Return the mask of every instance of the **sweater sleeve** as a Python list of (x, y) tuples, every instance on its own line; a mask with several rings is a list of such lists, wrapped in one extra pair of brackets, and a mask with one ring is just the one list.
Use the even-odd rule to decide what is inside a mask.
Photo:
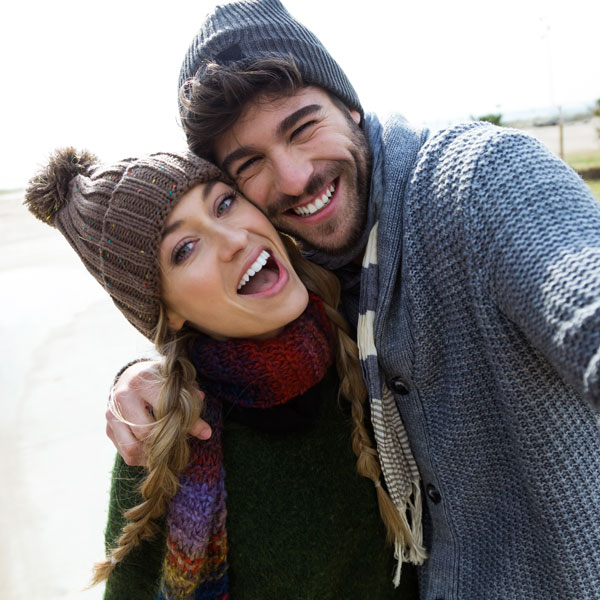
[(473, 172), (467, 210), (470, 234), (475, 241), (480, 270), (500, 311), (517, 326), (529, 341), (580, 394), (598, 410), (600, 405), (600, 205), (586, 185), (574, 171), (536, 140), (518, 131), (493, 129), (477, 159)]
[[(160, 533), (154, 538), (142, 541), (115, 569), (106, 582), (104, 600), (155, 600), (158, 595), (163, 558), (166, 546), (165, 524), (163, 519), (160, 524)], [(113, 468), (108, 519), (105, 534), (105, 543), (107, 552), (116, 547), (126, 521), (124, 517), (125, 512), (143, 501), (138, 489), (146, 474), (146, 469), (142, 467), (133, 467), (126, 464), (118, 454)]]

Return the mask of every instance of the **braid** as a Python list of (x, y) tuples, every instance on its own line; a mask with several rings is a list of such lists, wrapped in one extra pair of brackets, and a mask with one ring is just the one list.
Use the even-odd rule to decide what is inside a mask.
[(124, 515), (127, 521), (116, 547), (105, 560), (94, 566), (93, 584), (105, 580), (119, 563), (143, 540), (153, 537), (158, 531), (157, 520), (166, 513), (170, 501), (175, 495), (179, 487), (178, 477), (189, 462), (189, 450), (186, 434), (199, 417), (202, 407), (195, 388), (196, 370), (187, 357), (187, 340), (190, 334), (184, 334), (170, 341), (165, 314), (161, 309), (155, 337), (155, 346), (164, 358), (158, 369), (157, 377), (162, 383), (156, 414), (157, 420), (145, 442), (148, 473), (140, 487), (143, 502), (129, 510)]
[(341, 292), (338, 279), (334, 274), (320, 266), (305, 259), (301, 254), (295, 242), (287, 236), (281, 235), (295, 269), (308, 289), (323, 298), (327, 315), (333, 328), (336, 339), (336, 366), (340, 381), (338, 393), (350, 403), (353, 424), (352, 433), (352, 449), (357, 458), (357, 470), (359, 474), (373, 481), (376, 489), (380, 515), (386, 528), (388, 540), (391, 544), (397, 539), (405, 539), (405, 535), (412, 535), (381, 481), (382, 473), (378, 455), (365, 424), (365, 410), (368, 398), (366, 387), (362, 375), (357, 344), (350, 335), (350, 329), (347, 322), (337, 309)]

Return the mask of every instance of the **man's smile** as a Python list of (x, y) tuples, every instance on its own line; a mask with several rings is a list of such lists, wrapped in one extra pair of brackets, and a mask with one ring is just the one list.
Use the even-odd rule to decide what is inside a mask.
[(318, 212), (331, 203), (331, 199), (336, 189), (336, 182), (334, 181), (327, 187), (323, 193), (317, 196), (310, 201), (304, 204), (296, 206), (291, 209), (297, 216), (309, 216)]

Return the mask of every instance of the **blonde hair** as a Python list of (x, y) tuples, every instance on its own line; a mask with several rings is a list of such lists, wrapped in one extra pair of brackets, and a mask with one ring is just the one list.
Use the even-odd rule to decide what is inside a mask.
[[(95, 565), (92, 585), (105, 580), (119, 563), (143, 540), (153, 537), (157, 531), (156, 521), (165, 513), (178, 488), (178, 477), (188, 463), (189, 453), (186, 434), (202, 413), (202, 403), (197, 393), (195, 368), (187, 357), (187, 343), (191, 332), (174, 337), (169, 333), (165, 311), (161, 309), (155, 336), (155, 346), (164, 357), (157, 375), (162, 386), (155, 414), (157, 420), (145, 442), (148, 473), (140, 488), (143, 502), (125, 513), (126, 523), (115, 547), (105, 560)], [(378, 457), (365, 424), (367, 393), (361, 372), (357, 346), (351, 336), (347, 322), (337, 310), (340, 297), (340, 287), (337, 277), (325, 269), (303, 258), (293, 240), (286, 236), (282, 236), (293, 266), (308, 289), (321, 297), (336, 339), (336, 365), (339, 376), (339, 394), (350, 403), (353, 426), (351, 435), (353, 451), (357, 458), (357, 470), (359, 474), (372, 480), (375, 484), (380, 514), (387, 530), (388, 541), (392, 542), (405, 532), (406, 526), (381, 482), (381, 469)]]

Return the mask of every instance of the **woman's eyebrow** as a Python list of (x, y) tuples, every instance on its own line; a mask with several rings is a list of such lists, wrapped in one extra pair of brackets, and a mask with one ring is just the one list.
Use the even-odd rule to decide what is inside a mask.
[[(180, 219), (165, 227), (162, 233), (161, 239), (163, 239), (171, 233), (176, 230), (184, 224), (184, 220)], [(212, 189), (219, 181), (215, 179), (210, 181), (203, 184), (203, 188), (201, 193), (203, 202), (204, 200), (205, 202)]]
[(208, 195), (214, 186), (215, 185), (220, 182), (216, 178), (212, 180), (203, 184), (202, 197), (203, 200), (206, 200)]
[(162, 239), (166, 238), (169, 234), (176, 230), (181, 226), (183, 225), (183, 220), (178, 220), (172, 223), (163, 230), (161, 238)]

